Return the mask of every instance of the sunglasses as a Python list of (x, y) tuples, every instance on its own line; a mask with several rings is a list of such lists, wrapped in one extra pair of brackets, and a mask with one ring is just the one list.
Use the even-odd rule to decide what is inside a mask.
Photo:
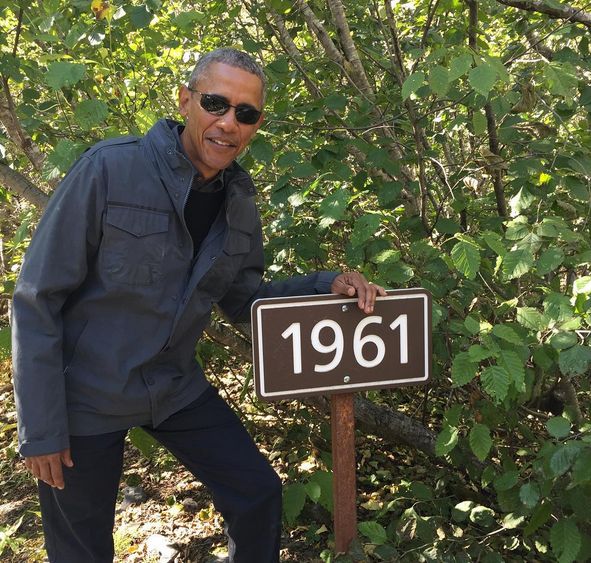
[(203, 109), (209, 113), (217, 116), (221, 116), (227, 113), (230, 108), (234, 108), (237, 121), (244, 124), (252, 125), (258, 122), (263, 113), (250, 105), (246, 104), (231, 105), (224, 97), (216, 94), (207, 94), (187, 86), (188, 90), (200, 94), (200, 104)]

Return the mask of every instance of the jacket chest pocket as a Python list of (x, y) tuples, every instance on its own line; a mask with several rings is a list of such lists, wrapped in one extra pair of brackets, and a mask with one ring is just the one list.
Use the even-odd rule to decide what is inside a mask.
[(162, 264), (166, 251), (169, 227), (169, 213), (154, 211), (131, 207), (108, 205), (107, 210), (103, 237), (101, 261), (101, 269), (112, 281), (134, 285), (150, 285), (157, 282), (162, 276)]
[(219, 301), (226, 293), (238, 274), (243, 261), (250, 251), (251, 247), (251, 235), (243, 232), (231, 229), (225, 242), (222, 251), (208, 271), (198, 284), (199, 290), (206, 292), (211, 298), (215, 302)]

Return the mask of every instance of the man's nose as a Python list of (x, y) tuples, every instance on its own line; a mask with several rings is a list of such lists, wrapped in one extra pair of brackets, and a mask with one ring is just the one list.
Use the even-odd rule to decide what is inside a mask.
[(230, 107), (226, 113), (219, 117), (217, 124), (226, 131), (238, 128), (238, 122), (236, 118), (235, 112), (235, 108)]

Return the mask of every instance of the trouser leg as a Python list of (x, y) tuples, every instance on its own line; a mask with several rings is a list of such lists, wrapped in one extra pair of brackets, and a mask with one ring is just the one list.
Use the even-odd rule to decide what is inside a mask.
[(169, 418), (156, 428), (145, 428), (149, 432), (183, 463), (194, 475), (211, 490), (215, 507), (223, 515), (229, 540), (230, 561), (234, 563), (273, 563), (278, 562), (281, 530), (281, 482), (269, 463), (260, 452), (236, 415), (220, 397), (215, 389), (211, 388), (195, 401)]
[(116, 499), (122, 467), (125, 431), (92, 436), (71, 436), (70, 441), (71, 456), (74, 464), (72, 468), (63, 467), (65, 489), (59, 490), (49, 486), (43, 482), (38, 483), (46, 550), (51, 563), (112, 563), (114, 555), (113, 532)]

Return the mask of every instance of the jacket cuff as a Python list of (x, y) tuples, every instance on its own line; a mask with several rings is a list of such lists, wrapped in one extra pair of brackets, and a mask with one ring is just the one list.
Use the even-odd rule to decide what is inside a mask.
[(69, 436), (58, 436), (49, 438), (44, 440), (27, 441), (19, 443), (19, 452), (22, 457), (27, 457), (50, 454), (56, 453), (69, 448)]
[(331, 287), (334, 280), (341, 272), (318, 272), (316, 281), (314, 285), (314, 289), (317, 294), (327, 294), (331, 293)]

